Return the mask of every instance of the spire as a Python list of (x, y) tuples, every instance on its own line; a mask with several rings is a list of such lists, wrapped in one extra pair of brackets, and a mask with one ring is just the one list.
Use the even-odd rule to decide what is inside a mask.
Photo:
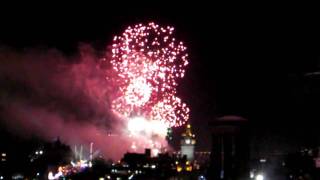
[(188, 124), (187, 123), (186, 130), (182, 135), (184, 137), (195, 138), (195, 136), (192, 132), (191, 126), (192, 125)]
[(189, 124), (187, 124), (185, 132), (182, 134), (183, 140), (182, 139), (182, 144), (190, 144), (194, 145), (196, 143), (195, 136), (192, 132), (191, 125)]

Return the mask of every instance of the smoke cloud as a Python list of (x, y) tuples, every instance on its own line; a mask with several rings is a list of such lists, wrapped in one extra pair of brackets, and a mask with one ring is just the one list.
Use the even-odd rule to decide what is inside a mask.
[(96, 147), (105, 157), (117, 160), (121, 157), (123, 153), (129, 149), (130, 143), (128, 139), (124, 136), (110, 136), (110, 132), (113, 134), (122, 134), (121, 130), (123, 125), (122, 121), (116, 118), (112, 113), (110, 109), (110, 99), (116, 90), (112, 80), (112, 76), (108, 59), (98, 57), (97, 53), (90, 45), (81, 45), (77, 54), (72, 56), (68, 56), (55, 49), (44, 49), (44, 48), (21, 50), (17, 50), (5, 47), (0, 48), (0, 117), (1, 123), (5, 124), (12, 132), (26, 137), (35, 136), (42, 138), (49, 141), (58, 137), (71, 146), (78, 144), (88, 145), (93, 141), (95, 149)]

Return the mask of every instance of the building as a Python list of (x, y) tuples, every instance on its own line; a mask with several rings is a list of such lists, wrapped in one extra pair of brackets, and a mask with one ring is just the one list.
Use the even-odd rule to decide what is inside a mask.
[(181, 147), (181, 153), (182, 155), (187, 157), (187, 160), (192, 161), (194, 160), (194, 154), (196, 139), (195, 141), (195, 136), (193, 133), (192, 135), (191, 126), (189, 123), (186, 128), (186, 131), (182, 134)]
[(248, 124), (246, 119), (240, 117), (234, 116), (225, 116), (215, 120), (210, 124), (212, 133), (212, 141), (211, 162), (209, 172), (210, 179), (237, 180), (248, 179), (249, 175), (249, 139)]

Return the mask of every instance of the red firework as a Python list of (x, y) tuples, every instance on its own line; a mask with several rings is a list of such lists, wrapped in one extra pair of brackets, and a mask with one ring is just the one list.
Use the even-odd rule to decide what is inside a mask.
[(177, 42), (173, 36), (174, 27), (162, 27), (154, 23), (150, 23), (146, 25), (139, 24), (132, 27), (128, 27), (121, 36), (115, 36), (112, 48), (112, 58), (111, 62), (119, 77), (119, 90), (120, 94), (113, 102), (113, 110), (122, 116), (129, 117), (133, 114), (143, 115), (147, 118), (155, 120), (160, 120), (165, 122), (170, 126), (179, 126), (185, 123), (189, 117), (189, 109), (184, 102), (183, 104), (180, 98), (176, 97), (177, 79), (182, 78), (185, 72), (185, 68), (188, 64), (188, 55), (185, 47), (182, 42)]

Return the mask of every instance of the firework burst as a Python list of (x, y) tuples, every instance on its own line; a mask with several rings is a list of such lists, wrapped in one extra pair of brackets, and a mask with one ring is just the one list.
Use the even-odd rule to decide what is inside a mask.
[(112, 49), (112, 58), (111, 63), (119, 78), (119, 95), (112, 103), (113, 110), (117, 113), (125, 117), (129, 118), (134, 115), (139, 115), (149, 119), (162, 121), (166, 123), (168, 127), (174, 127), (183, 125), (189, 119), (189, 108), (176, 95), (177, 80), (185, 75), (185, 68), (188, 64), (188, 55), (185, 47), (182, 42), (176, 40), (173, 36), (174, 27), (162, 27), (154, 23), (150, 23), (146, 25), (139, 24), (132, 27), (128, 27), (122, 35), (114, 37)]

